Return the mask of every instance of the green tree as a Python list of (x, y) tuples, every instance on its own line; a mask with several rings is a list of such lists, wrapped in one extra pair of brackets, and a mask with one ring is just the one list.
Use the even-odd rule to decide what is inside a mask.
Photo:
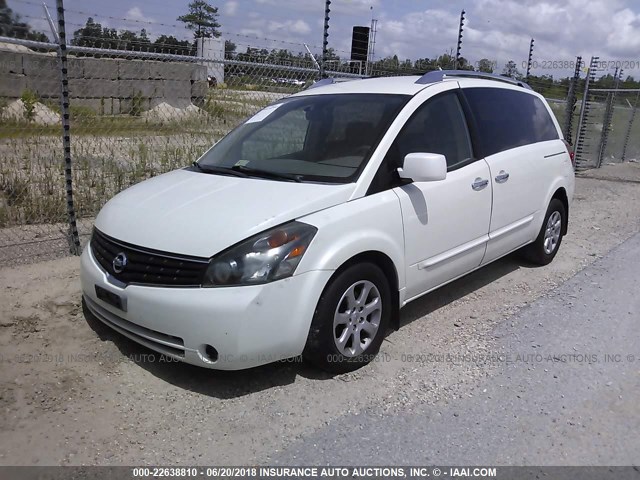
[(493, 63), (490, 59), (483, 58), (478, 61), (478, 71), (480, 72), (489, 73), (493, 73)]
[(166, 53), (182, 55), (189, 55), (193, 53), (193, 45), (187, 40), (178, 40), (175, 36), (160, 35), (151, 45), (151, 50), (157, 53)]
[(44, 33), (33, 31), (27, 23), (21, 21), (20, 16), (12, 11), (7, 5), (6, 0), (0, 0), (0, 36), (19, 38), (36, 41), (45, 42), (50, 41)]
[(523, 77), (521, 73), (519, 71), (516, 64), (513, 60), (509, 60), (505, 65), (503, 69), (502, 76), (510, 77), (516, 79), (522, 79)]
[(187, 28), (194, 31), (195, 38), (203, 38), (218, 37), (221, 35), (219, 31), (220, 25), (217, 20), (218, 16), (218, 8), (212, 6), (205, 0), (193, 0), (188, 6), (188, 13), (177, 18), (177, 20), (185, 23)]
[(225, 50), (225, 58), (229, 59), (233, 57), (236, 51), (237, 47), (235, 43), (229, 40), (225, 40), (225, 46), (224, 44)]
[(119, 47), (119, 35), (116, 29), (111, 29), (104, 27), (99, 23), (95, 22), (93, 18), (89, 17), (84, 26), (74, 32), (71, 42), (74, 45), (80, 46), (101, 48), (116, 49)]
[(438, 57), (436, 61), (436, 65), (444, 70), (450, 69), (454, 69), (455, 60), (454, 56), (450, 53), (444, 53)]

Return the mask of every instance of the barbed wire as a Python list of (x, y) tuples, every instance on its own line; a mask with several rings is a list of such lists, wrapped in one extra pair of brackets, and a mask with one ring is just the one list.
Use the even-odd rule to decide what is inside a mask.
[[(185, 25), (174, 23), (167, 23), (151, 20), (134, 19), (121, 17), (84, 10), (78, 10), (65, 7), (65, 12), (89, 17), (93, 18), (96, 23), (100, 23), (100, 19), (107, 19), (130, 24), (132, 23), (140, 25), (158, 26), (179, 29), (184, 29)], [(295, 42), (273, 38), (227, 31), (220, 31), (222, 37), (232, 37), (235, 39), (241, 39), (261, 41), (271, 44), (294, 46), (302, 50), (304, 48), (303, 44), (305, 43), (310, 49), (320, 51), (322, 50), (322, 46), (304, 42)], [(31, 0), (12, 0), (22, 3), (41, 7), (43, 3), (38, 3)], [(87, 25), (67, 20), (65, 24), (82, 28)], [(39, 20), (47, 20), (43, 17), (37, 17), (21, 14), (21, 17)], [(333, 52), (350, 55), (350, 51), (333, 48)], [(252, 44), (246, 43), (244, 45), (255, 48)], [(126, 28), (115, 29), (118, 30), (126, 30)], [(224, 40), (232, 40), (228, 38)]]

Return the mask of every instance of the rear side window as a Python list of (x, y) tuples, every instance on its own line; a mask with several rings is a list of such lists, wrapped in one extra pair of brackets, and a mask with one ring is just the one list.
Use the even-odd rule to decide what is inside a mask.
[(468, 88), (463, 90), (464, 94), (467, 99), (477, 125), (477, 133), (480, 153), (483, 157), (521, 146), (559, 138), (555, 125), (544, 103), (537, 97), (528, 93), (515, 90), (496, 88)]

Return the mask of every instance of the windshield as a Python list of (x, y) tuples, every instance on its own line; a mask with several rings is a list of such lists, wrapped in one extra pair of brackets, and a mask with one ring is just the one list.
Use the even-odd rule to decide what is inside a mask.
[(249, 176), (262, 176), (273, 179), (346, 183), (355, 180), (382, 136), (394, 118), (410, 97), (405, 95), (373, 94), (334, 94), (295, 97), (286, 99), (263, 109), (222, 139), (199, 159), (198, 165), (203, 172), (211, 166), (210, 173), (221, 173), (225, 168), (242, 172)]

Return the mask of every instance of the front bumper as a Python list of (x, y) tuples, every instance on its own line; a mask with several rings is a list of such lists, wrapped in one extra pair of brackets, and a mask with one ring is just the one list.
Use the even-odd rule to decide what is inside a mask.
[[(312, 271), (264, 285), (216, 288), (170, 288), (129, 285), (123, 288), (109, 281), (107, 274), (99, 267), (87, 245), (81, 257), (81, 281), (83, 297), (88, 308), (99, 320), (131, 339), (169, 357), (207, 368), (233, 370), (248, 368), (296, 356), (302, 353), (318, 300), (333, 271)], [(95, 286), (100, 287), (121, 297), (126, 305), (125, 312), (98, 298)], [(212, 346), (217, 352), (217, 358), (212, 356), (206, 346)]]

